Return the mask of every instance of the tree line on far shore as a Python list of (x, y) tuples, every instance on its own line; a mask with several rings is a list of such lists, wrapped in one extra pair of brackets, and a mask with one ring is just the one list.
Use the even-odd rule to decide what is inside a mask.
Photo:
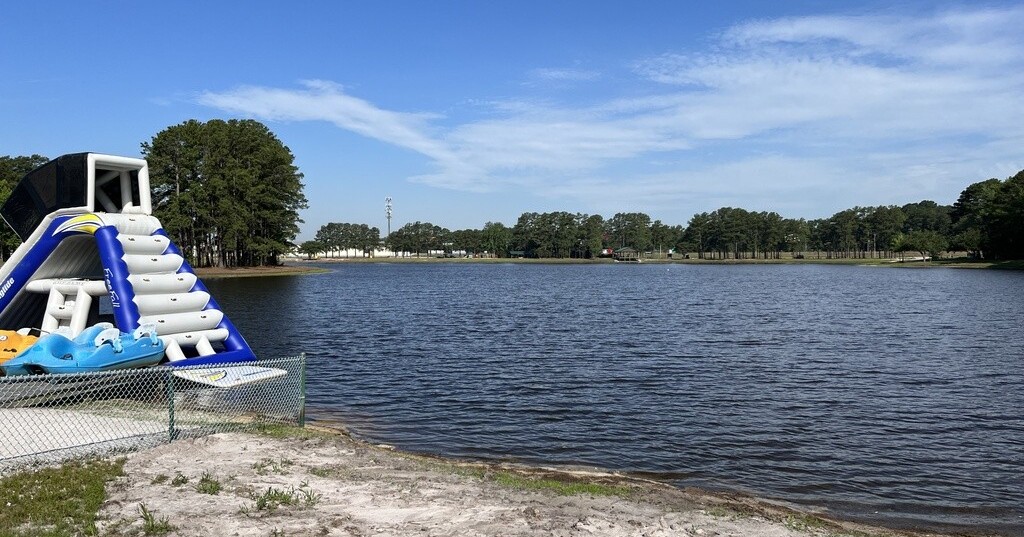
[(480, 229), (449, 230), (428, 222), (408, 223), (381, 240), (379, 229), (362, 224), (330, 223), (321, 227), (313, 240), (303, 243), (299, 249), (305, 254), (333, 256), (343, 251), (356, 250), (369, 257), (379, 247), (409, 255), (461, 254), (545, 258), (591, 258), (613, 249), (628, 248), (642, 252), (665, 252), (691, 253), (702, 259), (777, 259), (785, 252), (831, 259), (889, 257), (908, 251), (936, 257), (950, 251), (967, 252), (972, 258), (993, 260), (1024, 259), (1024, 170), (1005, 180), (991, 179), (969, 185), (951, 207), (928, 200), (898, 206), (853, 207), (821, 219), (785, 218), (775, 212), (757, 212), (728, 207), (694, 215), (685, 226), (653, 220), (645, 213), (619, 213), (607, 219), (599, 215), (563, 212), (523, 213), (512, 228), (500, 222), (488, 222)]

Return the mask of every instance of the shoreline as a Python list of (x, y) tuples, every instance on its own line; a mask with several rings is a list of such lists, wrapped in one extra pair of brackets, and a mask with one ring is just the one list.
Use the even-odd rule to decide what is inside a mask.
[(355, 263), (429, 264), (434, 263), (475, 264), (513, 264), (584, 265), (621, 264), (625, 265), (646, 264), (671, 265), (822, 265), (871, 266), (901, 268), (944, 268), (1010, 270), (1024, 270), (1024, 261), (978, 261), (959, 258), (924, 262), (920, 261), (902, 261), (890, 259), (791, 259), (644, 259), (642, 263), (628, 262), (618, 262), (607, 258), (591, 259), (567, 258), (443, 258), (422, 256), (424, 257), (351, 257), (323, 258), (312, 260), (288, 260), (297, 265), (325, 265)]
[[(484, 536), (527, 535), (685, 536), (858, 537), (880, 536), (935, 537), (945, 535), (992, 535), (955, 529), (942, 533), (884, 527), (828, 518), (808, 509), (796, 510), (782, 503), (730, 493), (715, 493), (693, 488), (680, 488), (658, 481), (598, 469), (532, 466), (520, 464), (465, 461), (399, 451), (389, 445), (375, 444), (351, 436), (341, 425), (307, 425), (303, 428), (270, 425), (263, 433), (226, 433), (179, 441), (127, 454), (122, 477), (111, 483), (97, 522), (101, 534), (137, 533), (141, 529), (140, 506), (145, 506), (156, 520), (164, 519), (173, 529), (169, 535), (427, 535), (434, 536), (475, 535)], [(217, 483), (217, 494), (204, 493), (202, 483)], [(266, 499), (272, 495), (281, 500), (275, 505)]]
[[(354, 258), (325, 258), (313, 260), (289, 260), (283, 265), (258, 267), (236, 267), (232, 268), (214, 267), (194, 268), (195, 273), (203, 279), (291, 276), (309, 275), (328, 273), (331, 269), (316, 265), (329, 265), (354, 263), (365, 264), (507, 264), (562, 265), (610, 265), (617, 264), (632, 265), (637, 263), (620, 263), (610, 259), (506, 258), (472, 258), (394, 257)], [(1024, 270), (1024, 261), (983, 262), (959, 259), (933, 261), (929, 262), (913, 261), (900, 262), (887, 259), (787, 259), (723, 259), (708, 260), (696, 259), (656, 259), (644, 260), (641, 265), (653, 264), (670, 266), (675, 265), (691, 266), (710, 265), (809, 265), (864, 266), (919, 269), (940, 268), (996, 270)]]

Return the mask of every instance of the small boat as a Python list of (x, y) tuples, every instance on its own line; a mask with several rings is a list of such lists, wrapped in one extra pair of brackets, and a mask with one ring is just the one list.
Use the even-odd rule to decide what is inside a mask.
[(39, 337), (20, 333), (10, 330), (0, 330), (0, 365), (13, 358), (36, 343)]
[(110, 323), (100, 323), (83, 331), (79, 336), (71, 339), (60, 333), (53, 333), (42, 336), (34, 345), (0, 367), (3, 374), (8, 376), (42, 374), (82, 373), (127, 368), (146, 367), (158, 364), (164, 358), (165, 344), (157, 335), (153, 325), (143, 325), (131, 333), (122, 333)]

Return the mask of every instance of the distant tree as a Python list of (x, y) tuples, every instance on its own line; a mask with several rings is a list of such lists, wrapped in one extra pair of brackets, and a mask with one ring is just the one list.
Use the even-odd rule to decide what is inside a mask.
[(919, 230), (912, 231), (902, 236), (902, 242), (898, 248), (902, 251), (916, 251), (920, 253), (922, 258), (930, 257), (934, 258), (938, 257), (947, 250), (948, 246), (947, 240), (943, 234), (933, 230)]
[[(27, 173), (49, 161), (46, 157), (36, 154), (29, 156), (0, 156), (0, 204), (6, 201), (17, 184)], [(0, 259), (7, 259), (21, 243), (20, 238), (6, 225), (0, 224)]]
[(998, 194), (992, 204), (989, 235), (994, 256), (1000, 259), (1024, 259), (1024, 169), (1008, 179), (1000, 185)]
[(315, 240), (310, 240), (302, 243), (299, 247), (299, 251), (307, 256), (308, 259), (312, 259), (325, 250), (323, 243)]
[(610, 219), (606, 221), (606, 228), (608, 235), (613, 238), (613, 248), (629, 247), (641, 252), (649, 251), (653, 246), (651, 234), (651, 220), (649, 216), (643, 213), (617, 213)]
[(604, 246), (604, 220), (602, 216), (596, 215), (577, 214), (576, 219), (577, 239), (578, 249), (576, 257), (591, 258), (597, 257), (601, 252)]
[(481, 231), (480, 240), (483, 251), (491, 253), (498, 257), (507, 257), (512, 239), (512, 230), (508, 228), (503, 224), (499, 222), (487, 222)]
[(984, 258), (989, 249), (991, 242), (996, 214), (996, 205), (1001, 193), (1003, 182), (994, 178), (972, 184), (965, 188), (953, 206), (950, 214), (953, 234), (951, 240), (953, 249), (966, 251), (975, 257)]
[(906, 217), (903, 231), (907, 232), (928, 230), (937, 232), (942, 235), (948, 235), (950, 228), (952, 207), (939, 205), (935, 202), (930, 200), (924, 200), (917, 203), (903, 205), (902, 210)]

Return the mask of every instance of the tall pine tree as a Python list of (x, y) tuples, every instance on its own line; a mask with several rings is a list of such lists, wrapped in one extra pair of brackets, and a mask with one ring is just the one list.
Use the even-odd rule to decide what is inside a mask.
[(190, 261), (197, 266), (253, 266), (277, 264), (280, 255), (291, 249), (301, 221), (297, 212), (307, 206), (302, 180), (290, 151), (265, 125), (253, 120), (212, 120), (205, 123), (191, 120), (162, 130), (149, 142), (142, 144), (143, 154), (149, 163), (155, 213)]

